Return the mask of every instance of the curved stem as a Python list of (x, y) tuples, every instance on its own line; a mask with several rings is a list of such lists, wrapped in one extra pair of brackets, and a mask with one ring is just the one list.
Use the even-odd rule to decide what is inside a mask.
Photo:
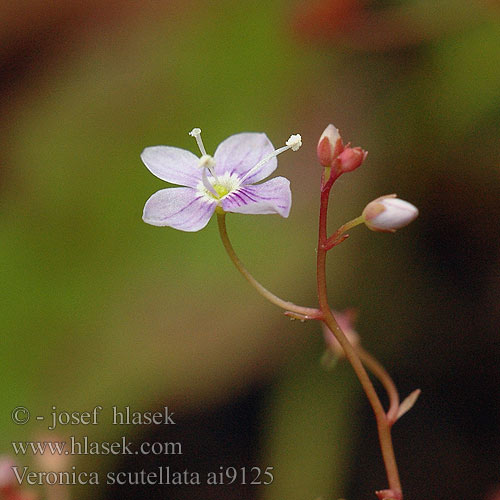
[(365, 222), (365, 218), (362, 215), (354, 219), (341, 226), (333, 235), (328, 238), (325, 245), (327, 250), (332, 248), (346, 239), (347, 235), (341, 236), (345, 233), (351, 229)]
[(363, 363), (381, 383), (386, 391), (389, 398), (389, 408), (387, 412), (387, 418), (391, 425), (395, 423), (399, 407), (399, 394), (393, 380), (383, 366), (369, 353), (360, 346), (355, 349)]
[(217, 218), (220, 237), (228, 255), (235, 266), (247, 281), (265, 298), (272, 303), (286, 310), (297, 314), (302, 319), (320, 319), (322, 315), (318, 309), (299, 306), (289, 301), (285, 301), (268, 290), (257, 281), (245, 267), (236, 254), (228, 237), (225, 220), (226, 213), (217, 211)]
[(390, 489), (401, 494), (401, 485), (392, 442), (392, 438), (390, 430), (391, 426), (371, 381), (358, 355), (335, 320), (328, 303), (326, 280), (327, 228), (327, 215), (330, 190), (334, 179), (331, 175), (326, 184), (323, 176), (321, 195), (317, 260), (317, 273), (318, 295), (320, 308), (323, 314), (323, 321), (330, 329), (341, 345), (359, 380), (375, 414), (380, 444)]

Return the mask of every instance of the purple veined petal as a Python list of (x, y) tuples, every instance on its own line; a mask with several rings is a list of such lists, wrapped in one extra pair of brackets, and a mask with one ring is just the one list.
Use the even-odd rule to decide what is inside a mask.
[(179, 188), (169, 188), (161, 190), (153, 194), (146, 202), (143, 213), (143, 219), (146, 223), (157, 226), (167, 226), (184, 231), (192, 232), (197, 231), (205, 227), (210, 219), (215, 209), (216, 202), (211, 202), (198, 194), (196, 190), (189, 188), (181, 187)]
[(148, 169), (156, 176), (162, 180), (175, 184), (191, 187), (196, 187), (201, 179), (202, 169), (198, 168), (199, 158), (189, 151), (174, 147), (166, 146), (156, 146), (145, 148), (141, 155), (141, 159)]
[[(219, 177), (226, 173), (235, 174), (240, 178), (244, 176), (264, 158), (274, 152), (274, 148), (267, 136), (263, 133), (239, 133), (231, 136), (220, 143), (216, 150), (214, 155), (215, 163), (215, 172)], [(272, 157), (254, 172), (245, 180), (245, 184), (251, 184), (259, 181), (269, 176), (277, 168), (277, 161), (276, 157)]]
[(291, 194), (289, 180), (283, 177), (278, 177), (257, 185), (246, 185), (228, 194), (221, 202), (223, 210), (230, 212), (249, 214), (273, 214), (277, 213), (283, 217), (288, 217), (291, 206)]

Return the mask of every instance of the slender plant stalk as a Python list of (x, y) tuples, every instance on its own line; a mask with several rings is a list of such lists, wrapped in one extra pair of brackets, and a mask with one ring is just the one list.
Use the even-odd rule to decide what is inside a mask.
[[(300, 306), (292, 302), (284, 300), (272, 293), (257, 281), (246, 268), (236, 254), (228, 237), (225, 219), (227, 213), (217, 210), (218, 227), (221, 239), (227, 253), (234, 265), (247, 281), (267, 300), (290, 313), (304, 319), (314, 319), (323, 321), (337, 338), (355, 372), (372, 407), (376, 420), (380, 444), (388, 481), (390, 489), (402, 498), (402, 490), (392, 442), (391, 427), (395, 421), (399, 406), (399, 396), (396, 388), (392, 380), (380, 363), (362, 348), (358, 348), (358, 353), (352, 346), (334, 318), (328, 303), (326, 280), (326, 255), (329, 250), (345, 239), (343, 233), (364, 221), (359, 217), (343, 225), (328, 239), (327, 234), (327, 215), (330, 192), (332, 186), (337, 177), (331, 170), (325, 169), (323, 174), (321, 196), (317, 260), (317, 278), (319, 309)], [(387, 392), (390, 403), (389, 410), (386, 414), (373, 385), (364, 367), (363, 363), (380, 381)]]
[(397, 419), (397, 415), (399, 408), (399, 394), (393, 380), (383, 366), (369, 353), (360, 346), (356, 347), (356, 351), (363, 363), (368, 369), (381, 383), (386, 391), (389, 398), (389, 408), (387, 412), (387, 418), (392, 426)]
[(218, 211), (217, 216), (218, 226), (221, 239), (228, 255), (235, 266), (248, 282), (265, 298), (272, 303), (283, 309), (293, 312), (306, 319), (319, 319), (321, 315), (319, 310), (314, 308), (305, 307), (297, 305), (292, 302), (284, 300), (272, 293), (257, 281), (246, 268), (236, 254), (229, 239), (227, 232), (225, 218), (227, 213)]
[(323, 315), (323, 321), (330, 329), (341, 345), (359, 380), (375, 414), (380, 444), (390, 490), (402, 493), (400, 480), (392, 442), (391, 425), (378, 396), (360, 358), (337, 323), (328, 304), (326, 280), (327, 228), (327, 215), (330, 191), (336, 178), (328, 172), (327, 178), (323, 177), (321, 196), (317, 259), (317, 277), (319, 305)]
[(325, 245), (327, 250), (332, 248), (346, 239), (348, 235), (343, 235), (348, 231), (353, 228), (365, 222), (364, 216), (360, 216), (343, 225), (330, 237), (327, 240)]

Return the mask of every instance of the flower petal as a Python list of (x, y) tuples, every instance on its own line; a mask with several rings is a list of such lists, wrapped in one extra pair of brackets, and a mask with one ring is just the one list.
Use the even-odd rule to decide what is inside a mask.
[(276, 177), (262, 184), (254, 185), (246, 185), (228, 194), (222, 201), (222, 207), (225, 211), (248, 214), (272, 214), (276, 213), (284, 217), (288, 217), (291, 206), (291, 194), (289, 180), (283, 177)]
[(141, 155), (142, 161), (151, 172), (160, 179), (171, 183), (185, 186), (194, 187), (200, 182), (202, 174), (202, 169), (198, 168), (199, 158), (189, 151), (174, 147), (166, 146), (156, 146), (145, 148)]
[[(214, 170), (219, 177), (226, 173), (230, 174), (235, 174), (241, 179), (264, 158), (274, 152), (274, 148), (267, 136), (263, 133), (239, 133), (231, 136), (219, 144), (214, 155), (216, 165)], [(245, 184), (251, 184), (259, 181), (269, 176), (277, 168), (277, 161), (276, 157), (272, 157), (245, 179)]]
[(189, 188), (179, 187), (181, 188), (169, 188), (161, 190), (152, 195), (147, 201), (144, 208), (143, 219), (146, 223), (158, 226), (169, 226), (180, 230), (192, 232), (197, 231), (205, 227), (210, 219), (215, 209), (216, 202), (211, 202), (198, 194), (196, 190)]

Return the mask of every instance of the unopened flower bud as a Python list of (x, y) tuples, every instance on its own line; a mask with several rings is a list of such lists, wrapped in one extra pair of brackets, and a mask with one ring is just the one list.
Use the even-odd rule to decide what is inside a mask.
[[(360, 343), (360, 339), (358, 334), (354, 328), (354, 322), (356, 314), (354, 310), (350, 309), (342, 312), (332, 312), (339, 326), (353, 347), (357, 347)], [(344, 358), (345, 354), (343, 349), (333, 333), (324, 323), (323, 325), (323, 336), (328, 349), (333, 354), (338, 358)]]
[(338, 159), (340, 164), (340, 172), (349, 172), (354, 170), (360, 166), (364, 161), (368, 153), (361, 148), (357, 147), (353, 148), (348, 147), (339, 155)]
[(320, 164), (324, 167), (331, 167), (333, 162), (337, 157), (344, 150), (344, 146), (338, 130), (333, 124), (329, 124), (320, 137), (317, 147), (317, 154)]
[(418, 215), (418, 209), (413, 205), (403, 200), (396, 198), (395, 194), (380, 197), (369, 203), (364, 209), (362, 214), (365, 223), (368, 228), (374, 231), (387, 232), (393, 232), (407, 225), (415, 219)]

